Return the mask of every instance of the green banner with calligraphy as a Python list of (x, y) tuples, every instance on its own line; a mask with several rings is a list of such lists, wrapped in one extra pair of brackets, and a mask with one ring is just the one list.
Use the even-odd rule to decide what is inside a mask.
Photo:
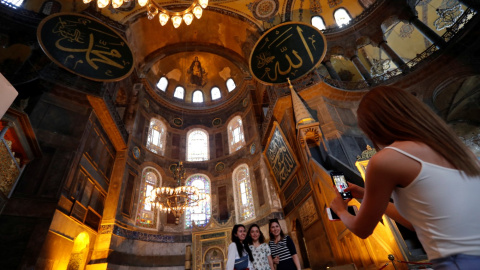
[(319, 64), (326, 54), (326, 39), (320, 30), (310, 25), (298, 22), (287, 22), (269, 29), (259, 40), (256, 44), (251, 54), (249, 63), (251, 74), (259, 80), (267, 84), (280, 84), (287, 83), (287, 77), (292, 81), (302, 77), (310, 72)]
[(134, 64), (133, 54), (124, 38), (109, 27), (101, 22), (85, 15), (69, 13), (60, 13), (49, 16), (42, 21), (37, 30), (37, 38), (42, 48), (49, 58), (58, 65), (77, 75), (96, 81), (118, 81), (130, 75), (133, 70)]
[(293, 153), (294, 153), (289, 145), (287, 140), (284, 135), (278, 123), (275, 121), (271, 130), (271, 133), (268, 140), (266, 149), (264, 150), (264, 154), (267, 159), (267, 163), (271, 170), (280, 189), (282, 189), (287, 182), (293, 177), (295, 172), (298, 168), (298, 162)]

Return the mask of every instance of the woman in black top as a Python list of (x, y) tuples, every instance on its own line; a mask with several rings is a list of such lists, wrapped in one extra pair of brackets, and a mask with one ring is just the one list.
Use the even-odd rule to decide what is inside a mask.
[(277, 264), (277, 270), (299, 270), (301, 269), (299, 260), (294, 243), (290, 237), (284, 234), (277, 219), (271, 219), (269, 223), (269, 230), (270, 240), (269, 244), (271, 251), (271, 253), (274, 263)]

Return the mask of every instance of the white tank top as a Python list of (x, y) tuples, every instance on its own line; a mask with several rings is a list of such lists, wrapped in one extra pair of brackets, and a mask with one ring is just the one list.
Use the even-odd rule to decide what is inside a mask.
[(417, 235), (425, 250), (430, 260), (457, 254), (480, 255), (480, 176), (472, 177), (467, 176), (461, 171), (444, 167), (426, 162), (406, 152), (394, 147), (385, 147), (403, 154), (421, 163), (421, 169), (419, 174), (406, 188), (396, 187), (393, 193), (394, 202), (400, 214), (412, 223)]

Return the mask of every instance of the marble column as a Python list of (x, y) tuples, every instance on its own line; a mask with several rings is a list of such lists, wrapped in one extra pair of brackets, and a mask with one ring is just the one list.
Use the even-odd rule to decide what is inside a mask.
[(364, 79), (369, 85), (371, 84), (372, 80), (372, 78), (369, 72), (362, 63), (357, 55), (353, 55), (351, 58), (351, 60)]
[(446, 42), (446, 41), (433, 30), (418, 19), (419, 18), (415, 16), (411, 18), (410, 18), (409, 22), (414, 26), (415, 26), (418, 31), (426, 38), (432, 42), (439, 49), (441, 49), (445, 47), (447, 43)]
[(386, 41), (383, 41), (379, 43), (379, 47), (388, 55), (397, 66), (399, 68), (405, 73), (406, 72), (410, 69), (409, 68), (400, 56), (388, 45)]
[(332, 79), (336, 80), (341, 81), (341, 79), (340, 77), (334, 68), (330, 60), (329, 59), (324, 61), (323, 60), (323, 65), (326, 67), (328, 72)]

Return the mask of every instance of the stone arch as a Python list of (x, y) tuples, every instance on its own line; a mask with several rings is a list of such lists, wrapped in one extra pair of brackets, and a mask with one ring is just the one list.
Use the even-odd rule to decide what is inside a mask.
[(74, 242), (69, 261), (67, 266), (67, 270), (80, 270), (85, 268), (85, 266), (89, 252), (90, 240), (88, 233), (84, 232), (79, 233), (75, 238)]

